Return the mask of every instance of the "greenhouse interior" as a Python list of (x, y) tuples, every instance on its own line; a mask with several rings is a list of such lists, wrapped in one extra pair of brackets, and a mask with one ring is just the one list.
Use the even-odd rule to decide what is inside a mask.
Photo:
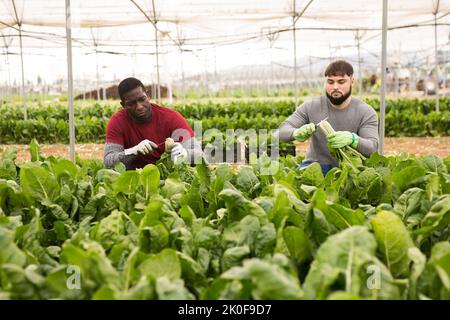
[[(218, 1), (194, 0), (0, 0), (0, 245), (0, 300), (439, 300), (450, 300), (450, 0), (351, 0), (238, 0)], [(243, 314), (253, 315), (258, 309), (242, 309)]]

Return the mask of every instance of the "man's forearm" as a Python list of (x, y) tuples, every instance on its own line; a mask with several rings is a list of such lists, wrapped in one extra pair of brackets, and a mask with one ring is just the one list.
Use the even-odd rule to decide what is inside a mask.
[(104, 163), (105, 167), (109, 168), (113, 168), (117, 162), (121, 162), (128, 168), (136, 157), (135, 155), (125, 155), (124, 151), (124, 147), (122, 145), (113, 143), (108, 143), (108, 141), (105, 145), (104, 156)]
[(290, 122), (286, 121), (285, 121), (279, 126), (278, 135), (280, 140), (283, 141), (288, 142), (293, 140), (293, 133), (297, 128), (293, 126)]
[(306, 114), (302, 105), (295, 110), (295, 112), (284, 121), (283, 121), (279, 127), (278, 135), (280, 140), (283, 141), (288, 142), (293, 140), (293, 134), (296, 129), (308, 123), (309, 123), (308, 117)]
[(369, 157), (373, 152), (377, 151), (378, 146), (378, 142), (377, 139), (371, 139), (363, 138), (359, 137), (359, 142), (356, 150), (366, 157)]
[(357, 149), (363, 156), (369, 157), (373, 152), (377, 151), (379, 142), (378, 123), (378, 118), (376, 112), (372, 111), (362, 126), (358, 131), (359, 137), (359, 141)]

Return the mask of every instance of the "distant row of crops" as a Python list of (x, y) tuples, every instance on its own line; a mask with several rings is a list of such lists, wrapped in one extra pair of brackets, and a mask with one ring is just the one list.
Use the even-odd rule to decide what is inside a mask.
[[(223, 103), (208, 102), (204, 103), (190, 103), (171, 106), (180, 112), (193, 127), (194, 121), (201, 121), (203, 131), (208, 129), (215, 128), (221, 131), (228, 129), (276, 129), (295, 109), (294, 101), (230, 101)], [(23, 107), (7, 105), (0, 107), (0, 143), (6, 144), (15, 143), (27, 143), (34, 138), (43, 143), (68, 143), (69, 137), (69, 130), (67, 106), (58, 104), (34, 106), (28, 109), (28, 120), (23, 120)], [(435, 101), (411, 99), (388, 100), (386, 106), (386, 136), (394, 137), (403, 136), (450, 136), (450, 99), (443, 97), (440, 101), (440, 112), (434, 112)], [(106, 124), (111, 115), (121, 107), (117, 104), (103, 106), (98, 104), (86, 107), (76, 106), (75, 113), (76, 141), (83, 143), (104, 142)], [(378, 99), (367, 100), (378, 112), (380, 103)]]

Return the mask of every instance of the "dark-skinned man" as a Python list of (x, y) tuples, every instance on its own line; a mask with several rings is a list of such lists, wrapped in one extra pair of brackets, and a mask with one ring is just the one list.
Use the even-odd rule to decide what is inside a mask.
[[(122, 162), (128, 170), (141, 168), (148, 164), (155, 164), (165, 151), (170, 152), (173, 161), (193, 163), (202, 157), (201, 145), (195, 140), (193, 131), (181, 114), (169, 108), (150, 102), (142, 82), (135, 78), (127, 78), (120, 82), (118, 89), (122, 108), (111, 117), (106, 127), (106, 139), (104, 155), (104, 166), (111, 168), (118, 162)], [(167, 138), (172, 138), (175, 142), (170, 150), (165, 150), (165, 142)]]

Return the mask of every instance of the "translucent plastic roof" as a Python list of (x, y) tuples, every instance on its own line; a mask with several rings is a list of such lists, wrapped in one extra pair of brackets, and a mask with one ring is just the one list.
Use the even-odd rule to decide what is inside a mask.
[[(72, 0), (73, 23), (82, 27), (98, 27), (119, 26), (142, 23), (147, 21), (143, 12), (153, 18), (153, 2), (157, 19), (161, 22), (178, 23), (194, 25), (209, 24), (220, 21), (232, 21), (233, 25), (222, 25), (215, 23), (210, 26), (212, 30), (221, 31), (239, 28), (239, 24), (284, 20), (292, 17), (295, 2), (295, 11), (299, 14), (310, 3), (302, 17), (307, 20), (316, 20), (344, 27), (358, 27), (379, 28), (381, 24), (381, 7), (382, 1), (374, 0), (345, 0), (338, 2), (330, 0), (301, 1), (285, 0), (229, 0), (225, 1), (191, 0), (114, 0)], [(6, 23), (12, 25), (18, 22), (29, 25), (61, 27), (65, 27), (64, 7), (65, 1), (57, 0), (1, 0), (0, 4), (1, 20)], [(420, 22), (424, 19), (430, 19), (438, 4), (438, 11), (445, 14), (450, 11), (450, 1), (424, 0), (389, 0), (388, 5), (391, 27), (399, 24)]]
[[(219, 1), (197, 0), (71, 0), (72, 32), (75, 62), (79, 62), (78, 72), (90, 76), (99, 59), (105, 70), (101, 70), (106, 74), (121, 76), (117, 66), (137, 69), (144, 64), (146, 70), (153, 70), (156, 49), (154, 23), (156, 21), (162, 77), (172, 78), (178, 75), (181, 63), (187, 71), (224, 69), (234, 65), (262, 64), (272, 60), (282, 65), (293, 58), (293, 22), (295, 18), (297, 53), (300, 65), (307, 62), (306, 57), (336, 57), (356, 54), (358, 37), (363, 54), (370, 54), (376, 57), (380, 54), (382, 6), (382, 0), (315, 0), (311, 1), (275, 0), (235, 0)], [(40, 58), (42, 68), (47, 71), (50, 63), (52, 68), (51, 72), (65, 74), (65, 0), (0, 0), (0, 53), (8, 53), (12, 64), (16, 63), (19, 50), (18, 25), (22, 27), (25, 62), (29, 69), (35, 60)], [(436, 12), (438, 27), (438, 48), (445, 48), (449, 42), (450, 24), (450, 0), (388, 0), (388, 51), (391, 55), (401, 57), (403, 52), (425, 52), (423, 57), (431, 54), (434, 46), (434, 20)], [(81, 65), (89, 67), (83, 72)]]

